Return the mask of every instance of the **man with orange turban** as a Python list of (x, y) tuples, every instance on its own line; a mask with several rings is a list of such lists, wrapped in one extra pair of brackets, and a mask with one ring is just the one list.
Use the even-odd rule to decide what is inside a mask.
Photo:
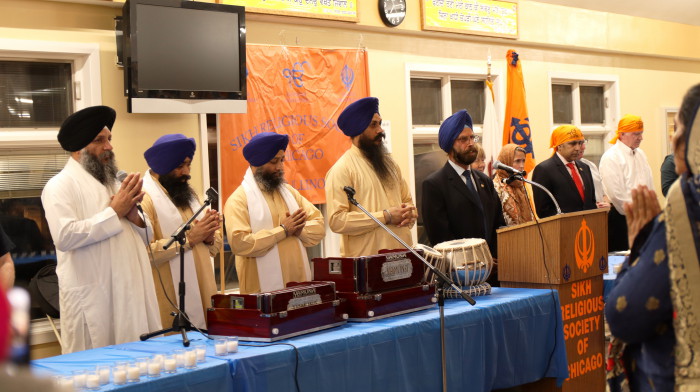
[(627, 241), (627, 226), (623, 207), (624, 203), (631, 201), (631, 190), (645, 184), (649, 189), (653, 189), (653, 180), (651, 170), (645, 154), (639, 147), (643, 138), (644, 127), (642, 119), (638, 116), (627, 114), (620, 119), (616, 134), (609, 142), (615, 145), (603, 154), (600, 163), (600, 172), (605, 193), (609, 198), (614, 207), (609, 213), (609, 234), (608, 247), (609, 251), (625, 250), (629, 248)]
[[(554, 154), (548, 159), (541, 162), (534, 168), (532, 180), (542, 185), (552, 193), (560, 207), (562, 213), (586, 210), (596, 208), (595, 191), (591, 171), (587, 165), (577, 160), (581, 157), (581, 147), (586, 141), (580, 129), (571, 125), (561, 125), (552, 132), (549, 147), (554, 149)], [(537, 213), (540, 218), (556, 215), (556, 208), (553, 202), (545, 192), (533, 186), (533, 194)]]

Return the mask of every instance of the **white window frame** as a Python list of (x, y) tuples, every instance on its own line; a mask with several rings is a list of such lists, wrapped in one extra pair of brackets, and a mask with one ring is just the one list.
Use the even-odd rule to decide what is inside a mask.
[[(101, 85), (99, 45), (92, 43), (63, 42), (9, 39), (0, 39), (0, 60), (48, 61), (66, 61), (72, 63), (73, 75), (72, 73), (75, 111), (87, 107), (101, 104)], [(0, 129), (0, 149), (11, 149), (27, 147), (60, 147), (57, 139), (58, 127), (28, 130), (24, 128), (19, 129), (7, 128)], [(58, 342), (47, 319), (38, 319), (31, 322), (31, 343), (33, 345)], [(60, 320), (55, 320), (56, 327), (60, 332)]]
[[(101, 104), (101, 87), (99, 44), (67, 42), (41, 41), (9, 39), (0, 39), (0, 60), (50, 61), (67, 61), (72, 63), (73, 73), (73, 86), (75, 111), (87, 107)], [(24, 128), (3, 128), (0, 132), (0, 144), (4, 148), (31, 147), (59, 147), (57, 139), (58, 127), (28, 130)]]
[[(575, 73), (554, 71), (549, 73), (548, 93), (549, 95), (550, 133), (558, 125), (554, 123), (553, 116), (553, 105), (552, 84), (566, 84), (572, 86), (573, 124), (581, 129), (584, 135), (593, 135), (597, 136), (602, 135), (605, 139), (605, 135), (615, 130), (619, 114), (619, 78), (617, 75), (605, 74)], [(605, 112), (605, 121), (603, 125), (589, 124), (581, 124), (580, 100), (579, 86), (604, 86)], [(605, 150), (610, 147), (605, 145)]]

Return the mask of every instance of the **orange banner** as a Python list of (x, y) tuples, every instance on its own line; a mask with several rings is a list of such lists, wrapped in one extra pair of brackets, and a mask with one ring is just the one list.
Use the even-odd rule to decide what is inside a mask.
[(248, 105), (247, 114), (220, 114), (221, 201), (225, 201), (241, 183), (248, 164), (242, 156), (242, 149), (252, 137), (258, 133), (271, 131), (289, 135), (290, 139), (285, 158), (285, 180), (314, 204), (325, 203), (325, 175), (338, 158), (350, 147), (351, 141), (336, 125), (337, 117), (348, 104), (369, 95), (369, 85), (367, 73), (367, 58), (365, 50), (341, 49), (327, 49), (257, 45), (247, 45), (246, 53)]
[(521, 63), (518, 54), (513, 50), (507, 51), (507, 86), (506, 107), (504, 120), (503, 141), (503, 145), (510, 143), (516, 144), (525, 149), (526, 153), (525, 171), (529, 174), (536, 165), (532, 140), (532, 136), (529, 121)]

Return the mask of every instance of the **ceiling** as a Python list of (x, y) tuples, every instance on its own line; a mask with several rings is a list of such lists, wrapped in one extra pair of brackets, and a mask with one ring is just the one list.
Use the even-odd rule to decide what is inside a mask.
[(700, 26), (700, 1), (696, 0), (535, 0), (540, 2), (593, 10), (634, 16), (667, 21), (691, 25)]

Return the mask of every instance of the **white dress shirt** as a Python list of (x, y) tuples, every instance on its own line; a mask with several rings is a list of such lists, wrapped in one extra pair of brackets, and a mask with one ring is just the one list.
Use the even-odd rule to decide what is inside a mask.
[(604, 153), (600, 162), (600, 173), (602, 180), (604, 192), (610, 199), (612, 204), (620, 214), (624, 215), (623, 204), (631, 201), (631, 190), (640, 185), (645, 185), (650, 189), (654, 189), (652, 173), (645, 154), (640, 148), (633, 150), (619, 140), (614, 146)]

